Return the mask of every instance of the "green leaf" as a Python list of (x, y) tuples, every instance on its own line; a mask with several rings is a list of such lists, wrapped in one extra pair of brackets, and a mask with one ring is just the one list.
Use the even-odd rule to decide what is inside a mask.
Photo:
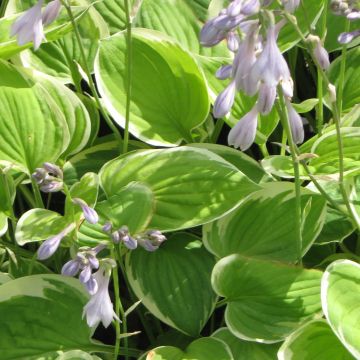
[(292, 103), (292, 105), (297, 112), (300, 113), (305, 113), (309, 112), (314, 109), (315, 106), (319, 103), (319, 99), (308, 99), (298, 104)]
[(229, 347), (232, 353), (234, 359), (239, 360), (273, 360), (277, 358), (277, 352), (280, 344), (264, 344), (252, 341), (248, 341), (242, 340), (236, 337), (226, 328), (220, 328), (212, 334), (212, 337), (219, 339), (226, 343)]
[[(194, 59), (174, 42), (160, 33), (154, 31), (134, 28), (132, 40), (133, 51), (132, 74), (132, 89), (130, 113), (131, 114), (130, 131), (136, 137), (150, 144), (158, 146), (172, 146), (180, 144), (183, 139), (188, 142), (192, 142), (191, 131), (203, 123), (208, 115), (209, 107), (209, 101), (204, 78)], [(126, 48), (125, 33), (119, 33), (101, 41), (100, 47), (95, 66), (95, 73), (99, 90), (104, 100), (104, 104), (115, 121), (121, 126), (125, 127), (126, 91), (126, 69), (125, 62)]]
[(13, 280), (12, 276), (9, 274), (0, 272), (0, 285), (4, 285), (3, 284), (12, 280)]
[(330, 359), (349, 360), (354, 359), (342, 344), (337, 338), (325, 320), (315, 320), (305, 325), (289, 336), (282, 345), (278, 353), (278, 360), (326, 360)]
[(211, 287), (210, 279), (211, 271), (215, 263), (214, 259), (202, 246), (201, 242), (195, 236), (184, 233), (179, 233), (172, 236), (166, 241), (161, 246), (156, 252), (148, 252), (142, 249), (130, 252), (126, 260), (126, 273), (132, 289), (143, 304), (153, 315), (172, 327), (192, 336), (198, 336), (214, 309), (216, 301), (216, 296)]
[[(0, 58), (7, 59), (16, 54), (20, 52), (33, 46), (32, 42), (21, 46), (18, 45), (15, 37), (10, 37), (10, 31), (12, 25), (16, 19), (23, 15), (23, 13), (18, 13), (18, 14), (7, 16), (0, 19)], [(72, 28), (66, 10), (62, 8), (59, 15), (55, 21), (50, 25), (45, 27), (44, 31), (47, 41), (50, 42), (60, 38), (73, 29)], [(76, 19), (80, 19), (82, 15), (86, 12), (86, 7), (73, 7), (72, 9), (76, 18)]]
[[(262, 166), (266, 172), (272, 175), (278, 176), (282, 178), (287, 178), (291, 179), (294, 178), (294, 171), (293, 164), (292, 160), (290, 156), (277, 155), (273, 155), (264, 158), (261, 162)], [(300, 168), (300, 176), (303, 180), (308, 178), (307, 173), (301, 165)], [(316, 171), (310, 164), (308, 167), (312, 174)]]
[(89, 353), (79, 350), (73, 350), (71, 351), (70, 351), (63, 353), (57, 357), (56, 358), (55, 360), (102, 360), (98, 356), (89, 354)]
[(186, 0), (143, 0), (140, 10), (136, 18), (136, 26), (156, 30), (168, 35), (178, 42), (183, 48), (197, 54), (208, 56), (229, 56), (229, 52), (226, 47), (225, 43), (211, 48), (201, 47), (199, 40), (200, 31), (204, 23), (200, 19), (206, 20), (207, 7), (209, 0), (202, 1)]
[(46, 266), (39, 262), (33, 259), (23, 258), (17, 255), (15, 263), (10, 256), (7, 266), (8, 265), (9, 272), (13, 278), (18, 278), (23, 277), (28, 275), (43, 274), (47, 274), (51, 272)]
[(252, 182), (232, 165), (208, 150), (186, 146), (172, 149), (147, 150), (135, 152), (111, 161), (104, 165), (100, 173), (100, 182), (108, 198), (115, 195), (125, 186), (134, 181), (139, 181), (144, 183), (154, 192), (155, 210), (150, 226), (163, 231), (167, 231), (186, 228), (202, 224), (218, 218), (237, 206), (240, 201), (251, 193), (259, 188), (256, 184)]
[(6, 215), (2, 212), (0, 212), (0, 236), (2, 236), (7, 232), (8, 228), (8, 216)]
[(213, 152), (235, 166), (250, 179), (256, 183), (260, 183), (262, 181), (267, 179), (267, 175), (258, 162), (243, 152), (223, 145), (207, 143), (193, 143), (188, 146), (194, 147), (203, 148)]
[(76, 183), (71, 187), (70, 192), (72, 198), (79, 198), (83, 200), (90, 206), (94, 206), (96, 203), (98, 195), (99, 182), (99, 178), (97, 174), (90, 172), (83, 175), (79, 182)]
[(138, 183), (134, 182), (119, 191), (118, 194), (111, 196), (109, 199), (98, 204), (97, 209), (101, 216), (112, 223), (114, 230), (120, 228), (125, 225), (128, 227), (131, 234), (135, 234), (139, 232), (144, 231), (151, 220), (154, 209), (154, 203), (153, 194), (150, 188), (145, 184)]
[[(220, 258), (235, 253), (247, 256), (254, 256), (258, 258), (288, 262), (296, 262), (297, 258), (297, 245), (294, 232), (296, 226), (295, 209), (295, 189), (293, 184), (282, 182), (264, 184), (264, 189), (250, 195), (236, 210), (216, 221), (203, 226), (203, 237), (204, 243), (208, 250)], [(303, 217), (302, 237), (303, 245), (303, 254), (305, 254), (315, 240), (321, 230), (325, 220), (326, 210), (326, 201), (321, 195), (302, 189), (301, 199), (302, 209), (309, 205), (309, 210)]]
[(266, 343), (271, 343), (281, 341), (303, 324), (317, 316), (321, 313), (320, 293), (320, 281), (322, 272), (315, 270), (307, 270), (297, 267), (274, 262), (245, 257), (237, 254), (233, 254), (222, 259), (215, 265), (212, 275), (213, 288), (217, 294), (227, 299), (227, 305), (225, 313), (225, 321), (229, 329), (233, 334), (241, 339)]
[(36, 208), (28, 211), (21, 216), (17, 224), (15, 234), (15, 238), (17, 243), (21, 246), (27, 243), (32, 242), (36, 242), (44, 240), (61, 232), (66, 226), (68, 222), (65, 218), (56, 212), (45, 209), (40, 209)]
[(77, 279), (57, 275), (33, 275), (8, 282), (0, 286), (0, 344), (2, 360), (24, 359), (33, 360), (45, 357), (50, 360), (57, 358), (59, 350), (66, 351), (77, 349), (88, 351), (102, 351), (108, 347), (98, 344), (92, 343), (90, 339), (91, 330), (82, 318), (83, 307), (88, 300), (88, 296), (84, 288)]
[(169, 346), (162, 346), (149, 351), (149, 352), (138, 360), (210, 360), (234, 360), (229, 349), (226, 344), (219, 340), (214, 338), (201, 338), (194, 341), (183, 351), (175, 347)]
[(350, 260), (337, 260), (328, 266), (323, 276), (321, 284), (321, 296), (323, 311), (333, 331), (350, 353), (357, 359), (360, 357), (360, 333), (358, 324), (360, 319), (360, 309), (358, 305), (360, 300), (360, 265)]
[[(358, 62), (360, 54), (360, 48), (356, 46), (356, 48), (348, 51), (346, 58), (346, 64), (344, 80), (344, 84), (342, 100), (342, 111), (346, 113), (350, 111), (354, 106), (360, 103), (360, 90), (358, 85), (360, 80), (360, 71), (358, 71)], [(331, 83), (338, 87), (339, 83), (341, 67), (341, 57), (339, 57), (334, 61), (332, 62), (328, 72), (329, 79)], [(327, 97), (327, 101), (328, 107), (330, 103)]]
[(327, 210), (325, 222), (323, 227), (319, 235), (316, 239), (316, 244), (325, 244), (333, 242), (340, 242), (350, 235), (354, 230), (354, 226), (347, 216), (333, 209), (329, 208)]
[(0, 61), (0, 72), (4, 73), (11, 69), (9, 76), (0, 82), (0, 159), (8, 161), (17, 165), (24, 171), (31, 173), (36, 167), (40, 167), (45, 162), (55, 162), (66, 149), (70, 142), (69, 130), (63, 114), (49, 94), (40, 93), (41, 84), (33, 84), (22, 76), (18, 70), (7, 63)]

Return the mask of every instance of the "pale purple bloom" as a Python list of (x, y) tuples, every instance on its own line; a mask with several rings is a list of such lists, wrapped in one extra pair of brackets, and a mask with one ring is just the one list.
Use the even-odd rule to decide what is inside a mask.
[(34, 51), (38, 49), (45, 38), (43, 27), (44, 25), (48, 25), (55, 20), (58, 15), (60, 10), (61, 4), (59, 0), (54, 0), (49, 3), (42, 14), (42, 10), (43, 0), (39, 0), (36, 5), (27, 10), (24, 14), (15, 21), (11, 28), (11, 36), (17, 35), (17, 40), (19, 45), (23, 45), (29, 42), (33, 42), (34, 46)]
[(18, 43), (20, 46), (32, 41), (34, 45), (34, 49), (36, 50), (40, 47), (41, 43), (45, 38), (43, 30), (41, 8), (44, 0), (39, 0), (38, 3), (29, 9), (20, 17), (15, 21), (11, 28), (11, 36), (17, 35)]
[(300, 3), (300, 0), (281, 0), (282, 3), (286, 11), (292, 13), (296, 10)]
[(226, 31), (224, 31), (214, 26), (215, 19), (212, 19), (206, 23), (201, 30), (200, 35), (200, 43), (202, 46), (211, 47), (219, 43), (224, 39), (226, 38)]
[(274, 104), (276, 97), (276, 87), (274, 86), (269, 86), (265, 83), (260, 84), (259, 92), (257, 106), (258, 111), (263, 115), (267, 115), (271, 110)]
[(45, 162), (43, 165), (43, 168), (36, 168), (34, 173), (32, 175), (33, 178), (39, 186), (40, 190), (47, 193), (57, 192), (63, 189), (63, 173), (61, 169), (57, 165)]
[(109, 294), (108, 289), (111, 273), (111, 269), (107, 265), (102, 265), (98, 271), (93, 275), (98, 285), (98, 289), (94, 295), (90, 298), (89, 302), (85, 305), (83, 313), (83, 317), (86, 316), (87, 324), (91, 327), (96, 327), (101, 321), (105, 328), (106, 328), (110, 325), (113, 319), (120, 321), (116, 315), (113, 309), (113, 304), (110, 298)]
[(246, 37), (240, 45), (237, 53), (234, 60), (233, 69), (235, 82), (237, 90), (243, 90), (249, 95), (254, 95), (257, 90), (257, 82), (251, 82), (249, 76), (252, 68), (256, 60), (256, 51), (257, 29), (257, 24), (251, 24), (248, 30)]
[(112, 224), (111, 222), (107, 222), (103, 225), (102, 230), (105, 232), (111, 232), (112, 228)]
[(360, 35), (360, 29), (350, 32), (345, 32), (340, 34), (338, 38), (339, 43), (343, 44), (347, 44), (349, 43), (357, 37), (359, 37)]
[(118, 230), (114, 232), (113, 232), (111, 236), (114, 243), (117, 244), (121, 242), (125, 245), (128, 249), (133, 250), (137, 248), (137, 241), (135, 238), (131, 237), (127, 226), (123, 226)]
[(99, 261), (97, 258), (97, 254), (106, 247), (103, 243), (94, 248), (84, 247), (80, 248), (75, 258), (75, 259), (69, 261), (63, 266), (62, 270), (62, 274), (66, 276), (76, 276), (80, 272), (79, 276), (79, 280), (85, 285), (87, 289), (90, 294), (95, 294), (98, 288), (96, 280), (92, 274), (92, 270), (95, 270), (99, 268)]
[(236, 125), (232, 128), (228, 136), (228, 143), (236, 148), (239, 148), (243, 151), (247, 150), (251, 146), (255, 139), (256, 133), (258, 112), (256, 104), (251, 111), (247, 113), (244, 117), (240, 119)]
[(304, 140), (304, 134), (303, 123), (302, 119), (298, 113), (295, 110), (288, 99), (286, 99), (286, 106), (288, 114), (293, 140), (296, 144), (302, 143)]
[(229, 5), (227, 9), (227, 14), (232, 17), (240, 15), (243, 0), (233, 0)]
[(162, 234), (162, 232), (158, 230), (150, 230), (145, 233), (145, 234), (137, 236), (138, 243), (146, 250), (152, 252), (157, 250), (164, 241), (166, 241), (166, 236)]
[(37, 254), (37, 258), (40, 260), (44, 260), (50, 257), (55, 253), (59, 246), (62, 239), (67, 235), (75, 228), (75, 225), (76, 224), (72, 223), (69, 225), (58, 234), (49, 238), (42, 243), (39, 248)]
[[(251, 70), (249, 80), (253, 87), (257, 87), (260, 81), (266, 84), (270, 87), (277, 86), (279, 83), (284, 82), (290, 84), (291, 75), (287, 64), (276, 43), (277, 37), (277, 32), (275, 26), (270, 26), (267, 32), (267, 40), (263, 50), (256, 61)], [(292, 96), (292, 90), (290, 95)]]
[(250, 16), (255, 14), (259, 12), (260, 8), (260, 4), (259, 0), (244, 0), (243, 3), (241, 11), (241, 13), (247, 16)]
[(79, 198), (73, 198), (73, 202), (81, 207), (84, 216), (87, 222), (88, 222), (91, 224), (95, 224), (98, 222), (99, 218), (97, 213), (94, 209), (87, 205), (85, 201)]
[(329, 55), (325, 48), (322, 46), (320, 38), (317, 36), (309, 35), (308, 40), (312, 42), (314, 46), (314, 56), (317, 61), (322, 69), (325, 70), (329, 69), (330, 64)]
[(227, 36), (227, 45), (229, 50), (233, 52), (235, 52), (238, 50), (239, 46), (239, 41), (237, 35), (233, 32), (229, 32)]
[(232, 81), (218, 96), (214, 104), (213, 113), (214, 117), (217, 118), (221, 118), (228, 114), (230, 111), (234, 102), (235, 97), (236, 89), (235, 81)]
[(346, 16), (348, 20), (352, 21), (360, 19), (360, 11), (354, 10), (350, 12)]
[(52, 0), (54, 1), (49, 2), (45, 8), (42, 14), (42, 21), (44, 26), (51, 24), (58, 16), (60, 12), (61, 6), (61, 1), (57, 0)]
[(218, 79), (223, 80), (227, 79), (227, 78), (231, 77), (232, 71), (232, 65), (225, 65), (221, 67), (220, 67), (217, 71), (215, 75)]

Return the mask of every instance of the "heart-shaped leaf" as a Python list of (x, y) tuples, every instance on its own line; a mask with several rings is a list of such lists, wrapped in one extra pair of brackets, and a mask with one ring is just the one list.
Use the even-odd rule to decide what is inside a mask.
[(213, 288), (217, 294), (226, 298), (227, 306), (225, 313), (225, 320), (228, 327), (233, 334), (241, 339), (269, 343), (281, 341), (300, 326), (321, 313), (320, 292), (320, 283), (322, 272), (315, 270), (308, 270), (275, 262), (265, 261), (234, 254), (221, 259), (214, 267), (212, 275)]
[(189, 335), (198, 336), (213, 310), (216, 302), (216, 296), (211, 287), (210, 279), (211, 271), (215, 263), (214, 259), (202, 246), (201, 242), (191, 234), (179, 233), (172, 236), (160, 246), (156, 252), (148, 252), (140, 248), (128, 255), (126, 263), (126, 272), (131, 286), (136, 295), (149, 310), (154, 315), (167, 324)]

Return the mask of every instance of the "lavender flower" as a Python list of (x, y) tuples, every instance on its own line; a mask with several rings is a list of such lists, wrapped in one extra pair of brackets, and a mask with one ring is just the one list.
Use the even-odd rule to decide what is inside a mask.
[(271, 110), (274, 104), (276, 97), (276, 87), (272, 86), (269, 86), (265, 83), (264, 83), (260, 85), (257, 107), (257, 108), (260, 113), (264, 115), (267, 115)]
[(216, 74), (215, 74), (218, 79), (223, 80), (224, 80), (230, 77), (232, 73), (232, 65), (224, 65), (217, 70)]
[(232, 81), (218, 96), (214, 104), (213, 113), (214, 117), (217, 118), (221, 118), (228, 114), (230, 111), (234, 102), (236, 90), (236, 86), (235, 81)]
[(137, 236), (138, 243), (146, 250), (152, 252), (157, 250), (164, 241), (166, 241), (166, 236), (162, 234), (159, 230), (149, 230), (145, 234)]
[(117, 244), (121, 242), (125, 245), (128, 249), (133, 250), (137, 248), (137, 240), (130, 236), (130, 234), (127, 226), (123, 226), (118, 230), (114, 232), (113, 232), (111, 236), (114, 243)]
[(99, 268), (99, 262), (96, 256), (102, 250), (107, 246), (100, 244), (94, 248), (84, 247), (80, 248), (75, 258), (75, 259), (69, 261), (63, 266), (62, 270), (62, 274), (68, 276), (76, 276), (80, 272), (79, 276), (79, 280), (85, 285), (89, 293), (92, 295), (96, 293), (98, 289), (98, 285), (96, 280), (91, 271)]
[(75, 228), (75, 225), (76, 224), (72, 223), (69, 225), (58, 234), (54, 236), (51, 237), (43, 242), (39, 248), (37, 254), (37, 258), (40, 260), (44, 260), (50, 257), (55, 253), (59, 246), (62, 239), (67, 235)]
[(20, 17), (14, 22), (11, 28), (11, 36), (17, 35), (17, 40), (19, 45), (23, 45), (29, 42), (33, 42), (35, 51), (39, 48), (42, 42), (45, 38), (43, 27), (44, 25), (48, 25), (55, 20), (58, 15), (60, 10), (61, 4), (59, 0), (54, 0), (49, 3), (42, 14), (42, 10), (43, 0), (39, 0), (34, 6), (29, 9)]
[[(276, 87), (279, 83), (286, 82), (285, 92), (289, 93), (289, 88), (288, 84), (292, 83), (289, 68), (276, 43), (277, 37), (277, 32), (275, 26), (271, 25), (268, 30), (266, 43), (263, 50), (253, 66), (250, 75), (250, 81), (255, 88), (259, 82), (263, 82), (269, 87)], [(292, 90), (290, 94), (292, 98)]]
[(351, 41), (360, 36), (360, 29), (354, 31), (341, 33), (338, 37), (338, 42), (342, 44), (347, 44), (351, 42)]
[(95, 224), (98, 222), (99, 218), (97, 213), (93, 208), (89, 207), (85, 201), (79, 198), (74, 198), (72, 199), (73, 203), (74, 203), (80, 206), (83, 212), (83, 214), (86, 220), (91, 224)]
[(108, 290), (109, 282), (111, 274), (111, 268), (116, 266), (113, 260), (108, 259), (107, 261), (102, 262), (98, 271), (93, 275), (98, 285), (98, 289), (85, 306), (83, 313), (83, 317), (86, 316), (87, 322), (90, 327), (97, 326), (101, 321), (105, 328), (110, 325), (113, 319), (120, 321), (116, 315), (113, 309), (113, 305), (110, 298)]
[(318, 36), (310, 35), (308, 37), (308, 41), (312, 42), (314, 45), (314, 56), (319, 64), (323, 70), (327, 70), (329, 68), (330, 64), (329, 55), (325, 48), (322, 46), (320, 38)]
[(50, 2), (49, 2), (45, 8), (43, 13), (42, 16), (42, 21), (44, 26), (51, 24), (58, 16), (60, 12), (61, 6), (61, 1), (59, 0), (54, 0)]
[(302, 143), (304, 140), (304, 134), (303, 123), (302, 119), (298, 113), (295, 110), (288, 99), (286, 99), (286, 106), (288, 114), (293, 140), (296, 144)]
[(229, 145), (233, 145), (235, 148), (239, 148), (243, 151), (247, 150), (251, 146), (255, 139), (256, 134), (257, 122), (258, 113), (257, 104), (256, 104), (251, 111), (238, 121), (238, 122), (231, 130), (228, 136), (228, 141)]
[(282, 3), (286, 11), (292, 13), (296, 10), (300, 3), (300, 0), (281, 0)]
[(57, 192), (63, 189), (63, 173), (61, 169), (57, 165), (46, 162), (44, 163), (42, 168), (36, 168), (36, 169), (32, 176), (35, 181), (39, 186), (40, 190), (47, 193)]

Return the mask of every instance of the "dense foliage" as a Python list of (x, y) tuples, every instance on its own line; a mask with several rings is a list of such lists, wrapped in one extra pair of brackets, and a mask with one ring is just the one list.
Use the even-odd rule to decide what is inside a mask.
[(171, 360), (301, 360), (360, 359), (360, 68), (360, 0), (72, 0), (1, 0), (0, 11), (0, 360), (87, 360), (112, 359)]

